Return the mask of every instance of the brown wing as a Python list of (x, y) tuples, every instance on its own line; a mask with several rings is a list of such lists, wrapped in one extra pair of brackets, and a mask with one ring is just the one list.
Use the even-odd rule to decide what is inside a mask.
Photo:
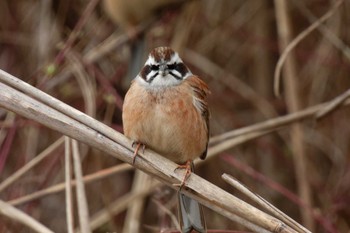
[(205, 150), (200, 157), (200, 158), (204, 160), (206, 158), (208, 145), (209, 137), (209, 121), (210, 113), (208, 108), (207, 99), (208, 94), (210, 94), (210, 91), (206, 83), (203, 81), (197, 76), (192, 76), (186, 79), (191, 87), (194, 93), (194, 104), (195, 106), (200, 112), (206, 125), (207, 131), (207, 139), (206, 146)]

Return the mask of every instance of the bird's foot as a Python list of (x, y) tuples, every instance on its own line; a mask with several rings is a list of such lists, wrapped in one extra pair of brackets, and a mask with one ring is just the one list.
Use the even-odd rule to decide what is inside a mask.
[(136, 144), (136, 146), (133, 156), (132, 164), (134, 164), (139, 151), (140, 147), (142, 147), (142, 151), (144, 154), (145, 146), (146, 148), (145, 144), (142, 143), (137, 141), (133, 141), (132, 146), (133, 148)]
[(185, 174), (183, 179), (181, 183), (179, 184), (172, 184), (175, 186), (179, 187), (180, 191), (181, 190), (183, 186), (184, 186), (186, 181), (190, 176), (192, 172), (191, 166), (192, 162), (191, 160), (187, 160), (187, 162), (185, 164), (179, 165), (175, 168), (174, 172), (175, 171), (178, 169), (185, 169)]

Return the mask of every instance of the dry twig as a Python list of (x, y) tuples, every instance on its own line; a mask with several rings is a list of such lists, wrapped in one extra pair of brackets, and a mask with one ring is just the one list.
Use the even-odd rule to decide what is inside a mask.
[(17, 180), (24, 175), (31, 169), (39, 163), (45, 158), (49, 155), (55, 150), (63, 143), (64, 139), (64, 137), (62, 137), (52, 144), (46, 149), (21, 168), (14, 173), (9, 177), (4, 180), (0, 185), (0, 192), (2, 192), (9, 186)]
[(80, 154), (78, 146), (78, 142), (75, 140), (69, 140), (71, 141), (73, 153), (72, 152), (73, 158), (73, 162), (74, 172), (76, 179), (77, 184), (76, 187), (76, 194), (79, 217), (79, 220), (80, 226), (82, 233), (90, 233), (91, 231), (90, 227), (89, 226), (89, 214), (87, 201), (85, 191), (84, 183), (82, 177), (82, 170), (81, 165)]
[[(15, 199), (9, 201), (9, 204), (14, 205), (21, 205), (37, 199), (41, 198), (45, 196), (54, 194), (63, 191), (65, 188), (66, 181), (41, 190), (19, 198)], [(113, 167), (104, 169), (92, 174), (84, 176), (83, 180), (85, 184), (87, 184), (119, 173), (133, 169), (133, 167), (128, 164), (120, 164), (122, 165), (117, 165)], [(76, 180), (72, 180), (71, 185), (72, 187), (76, 186)]]
[[(299, 123), (291, 124), (290, 134), (291, 138), (290, 141), (293, 158), (295, 174), (298, 188), (298, 192), (301, 198), (306, 203), (310, 206), (312, 206), (311, 191), (309, 182), (307, 178), (307, 170), (306, 147), (304, 141), (304, 134), (302, 125)], [(289, 55), (286, 59), (286, 64), (283, 71), (285, 79), (284, 85), (285, 91), (285, 96), (288, 112), (296, 112), (302, 110), (302, 98), (300, 94), (300, 81), (297, 76), (297, 63), (293, 52), (282, 52)], [(275, 0), (276, 9), (275, 10), (278, 33), (279, 45), (281, 51), (285, 50), (292, 40), (292, 32), (290, 15), (288, 10), (289, 8), (288, 1), (284, 0)], [(302, 218), (304, 224), (312, 230), (314, 227), (314, 223), (309, 211), (300, 210)]]
[(246, 187), (238, 181), (233, 177), (227, 174), (223, 174), (222, 177), (225, 181), (237, 189), (248, 197), (264, 209), (275, 216), (276, 218), (280, 219), (285, 222), (295, 230), (298, 232), (307, 232), (311, 232), (305, 228), (285, 214), (270, 203), (268, 202), (260, 196), (252, 192)]
[(65, 190), (66, 210), (67, 232), (69, 233), (73, 233), (74, 225), (73, 213), (72, 196), (72, 191), (71, 170), (71, 157), (70, 152), (71, 150), (70, 145), (70, 141), (69, 137), (65, 137), (65, 186)]
[(332, 16), (343, 2), (343, 0), (338, 0), (330, 10), (320, 18), (313, 23), (295, 38), (286, 46), (277, 63), (274, 76), (274, 91), (276, 96), (280, 96), (280, 78), (283, 65), (291, 51), (307, 36), (314, 30), (318, 28), (323, 23)]
[(9, 218), (13, 220), (21, 223), (27, 226), (33, 230), (40, 233), (52, 233), (54, 232), (50, 230), (46, 227), (31, 217), (23, 212), (24, 211), (19, 210), (11, 205), (1, 200), (0, 201), (0, 214)]

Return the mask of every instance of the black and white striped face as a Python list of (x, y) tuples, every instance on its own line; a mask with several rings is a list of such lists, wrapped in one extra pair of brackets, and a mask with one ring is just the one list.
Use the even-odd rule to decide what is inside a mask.
[(158, 47), (151, 51), (147, 60), (144, 66), (139, 74), (137, 78), (143, 83), (147, 85), (156, 87), (177, 85), (185, 79), (192, 74), (186, 66), (181, 59), (178, 54), (168, 47)]

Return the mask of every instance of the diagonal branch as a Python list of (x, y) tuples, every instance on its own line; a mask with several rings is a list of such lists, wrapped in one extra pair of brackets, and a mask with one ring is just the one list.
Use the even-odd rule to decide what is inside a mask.
[[(38, 122), (50, 128), (98, 149), (130, 164), (132, 163), (133, 149), (131, 146), (131, 141), (119, 133), (80, 112), (44, 93), (32, 87), (11, 75), (0, 70), (0, 76), (3, 83), (0, 84), (0, 106), (8, 110)], [(208, 207), (255, 231), (262, 229), (273, 232), (296, 232), (281, 221), (261, 211), (196, 175), (192, 174), (187, 181), (186, 186), (180, 191), (191, 197)], [(157, 178), (162, 182), (175, 189), (173, 184), (181, 182), (183, 178), (184, 172), (175, 169), (177, 165), (165, 158), (147, 149), (135, 162), (134, 166), (139, 169)], [(27, 95), (19, 91), (24, 86), (31, 91)], [(4, 83), (8, 83), (10, 79), (16, 88), (10, 87)], [(82, 119), (90, 122), (90, 124), (82, 123)], [(47, 99), (43, 98), (45, 94)], [(29, 96), (35, 96), (35, 99)], [(38, 102), (38, 98), (42, 100)]]

